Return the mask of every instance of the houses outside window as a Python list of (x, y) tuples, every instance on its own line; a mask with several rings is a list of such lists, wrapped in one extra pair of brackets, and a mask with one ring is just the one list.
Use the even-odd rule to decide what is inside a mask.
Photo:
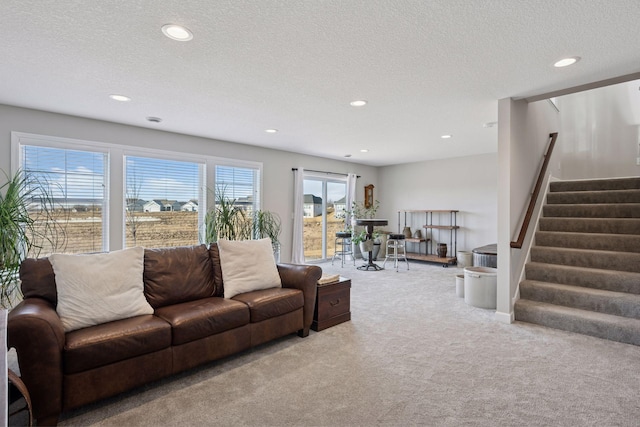
[[(82, 253), (115, 250), (133, 246), (160, 247), (195, 244), (202, 241), (204, 234), (204, 215), (213, 205), (217, 189), (223, 189), (248, 211), (260, 210), (262, 163), (141, 148), (122, 145), (12, 132), (12, 171), (23, 170), (42, 178), (49, 183), (61, 221), (65, 221), (66, 246), (55, 248), (55, 252)], [(52, 252), (53, 248), (44, 249), (39, 255), (43, 256)], [(35, 200), (32, 207), (35, 216), (39, 205)]]
[(199, 210), (203, 198), (202, 189), (203, 184), (204, 164), (192, 162), (169, 160), (158, 158), (134, 156), (125, 156), (125, 239), (126, 247), (142, 246), (147, 247), (160, 247), (194, 245), (199, 242), (200, 219)]
[(223, 192), (225, 197), (235, 201), (235, 205), (240, 207), (249, 213), (260, 209), (260, 169), (253, 167), (249, 167), (219, 164), (215, 166), (215, 192)]

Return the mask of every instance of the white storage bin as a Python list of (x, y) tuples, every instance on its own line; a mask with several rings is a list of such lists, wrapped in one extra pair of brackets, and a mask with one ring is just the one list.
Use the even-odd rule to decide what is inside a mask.
[(464, 298), (464, 275), (456, 275), (456, 295), (461, 298)]
[(497, 304), (497, 269), (489, 267), (468, 267), (464, 269), (464, 298), (466, 303), (472, 306), (480, 308), (495, 309)]

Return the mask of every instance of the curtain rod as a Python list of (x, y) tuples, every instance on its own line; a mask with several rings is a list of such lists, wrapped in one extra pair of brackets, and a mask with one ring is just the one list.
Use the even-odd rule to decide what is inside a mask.
[[(314, 170), (308, 169), (304, 169), (304, 171), (314, 172), (318, 173), (331, 174), (335, 175), (348, 176), (348, 174), (346, 173), (339, 173), (324, 171)], [(296, 171), (299, 169), (297, 168), (292, 168), (292, 171)], [(360, 176), (356, 174), (357, 178), (360, 178)]]

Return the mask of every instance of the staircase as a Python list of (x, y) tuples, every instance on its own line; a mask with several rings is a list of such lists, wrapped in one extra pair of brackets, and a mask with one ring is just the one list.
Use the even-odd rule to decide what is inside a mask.
[(531, 253), (531, 261), (525, 267), (526, 280), (520, 282), (520, 298), (514, 306), (516, 320), (636, 345), (640, 345), (640, 177), (598, 180), (552, 182)]

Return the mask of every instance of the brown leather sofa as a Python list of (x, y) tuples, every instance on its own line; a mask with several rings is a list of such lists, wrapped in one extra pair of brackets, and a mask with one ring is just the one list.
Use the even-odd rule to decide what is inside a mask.
[(282, 287), (240, 294), (231, 299), (223, 298), (223, 280), (217, 245), (213, 244), (208, 248), (204, 245), (158, 249), (146, 249), (144, 257), (144, 285), (146, 297), (155, 313), (106, 323), (65, 333), (61, 321), (56, 312), (57, 297), (54, 271), (47, 258), (29, 259), (22, 264), (20, 275), (24, 300), (8, 314), (8, 345), (16, 349), (22, 378), (31, 396), (34, 416), (40, 425), (56, 425), (60, 413), (122, 392), (295, 332), (302, 337), (307, 336), (312, 322), (316, 293), (316, 284), (322, 273), (318, 266), (278, 264)]

